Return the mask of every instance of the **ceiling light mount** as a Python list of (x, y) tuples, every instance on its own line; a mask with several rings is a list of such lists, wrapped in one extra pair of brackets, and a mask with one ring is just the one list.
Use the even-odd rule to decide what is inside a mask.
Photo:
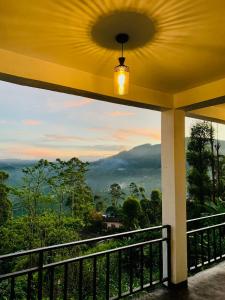
[(118, 34), (117, 34), (115, 38), (118, 43), (122, 44), (127, 43), (129, 39), (129, 35), (126, 33), (120, 33)]
[(120, 44), (121, 44), (121, 55), (118, 59), (119, 61), (119, 65), (117, 65), (114, 69), (114, 88), (115, 94), (122, 96), (128, 93), (129, 79), (129, 67), (124, 64), (125, 62), (125, 58), (123, 54), (123, 45), (128, 42), (129, 38), (129, 35), (125, 33), (120, 33), (115, 36), (115, 40)]

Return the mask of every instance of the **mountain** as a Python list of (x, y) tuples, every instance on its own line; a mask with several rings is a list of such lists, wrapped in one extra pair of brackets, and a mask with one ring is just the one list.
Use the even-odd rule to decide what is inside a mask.
[[(161, 153), (161, 144), (154, 145), (148, 144), (144, 144), (133, 148), (128, 151), (121, 152), (113, 156), (90, 163), (89, 170), (87, 174), (87, 181), (94, 192), (102, 195), (106, 194), (109, 188), (112, 183), (119, 183), (125, 190), (128, 189), (130, 183), (133, 182), (144, 187), (148, 193), (153, 189), (160, 189), (161, 183), (161, 163), (160, 159)], [(23, 160), (0, 160), (0, 170), (4, 170), (10, 174), (9, 184), (14, 185), (18, 185), (21, 183), (22, 169), (35, 163), (35, 161)], [(221, 147), (221, 153), (225, 154), (225, 141), (220, 141)]]
[[(160, 159), (160, 145), (155, 145), (145, 144), (133, 148), (130, 150), (121, 152), (116, 155), (90, 163), (87, 175), (87, 181), (95, 193), (101, 194), (106, 193), (112, 183), (118, 182), (125, 189), (132, 181), (143, 186), (149, 190), (153, 188), (160, 188), (160, 170), (161, 166)], [(0, 160), (0, 170), (4, 170), (10, 174), (9, 184), (15, 186), (19, 185), (21, 182), (22, 172), (22, 168), (32, 166), (36, 161), (13, 159), (8, 159), (4, 160)]]
[[(152, 145), (150, 144), (145, 144), (133, 148), (128, 151), (121, 152), (114, 156), (96, 161), (91, 164), (87, 179), (94, 192), (99, 193), (106, 193), (111, 184), (115, 182), (120, 184), (125, 189), (127, 189), (130, 183), (134, 182), (139, 185), (143, 186), (148, 193), (153, 189), (161, 189), (161, 144)], [(219, 141), (221, 146), (220, 150), (222, 154), (225, 154), (225, 141)], [(188, 141), (186, 137), (186, 146)]]
[(108, 190), (110, 185), (115, 182), (120, 184), (123, 188), (127, 188), (131, 182), (133, 182), (146, 188), (148, 191), (154, 188), (160, 188), (161, 160), (160, 162), (161, 144), (155, 145), (145, 144), (133, 148), (130, 150), (121, 152), (111, 157), (99, 160), (90, 164), (90, 168), (87, 176), (87, 180), (89, 184), (96, 193), (104, 193)]
[(32, 166), (36, 161), (34, 160), (29, 160), (11, 159), (3, 159), (1, 160), (0, 161), (0, 170), (2, 170), (8, 173), (9, 175), (9, 181), (8, 179), (9, 184), (13, 186), (17, 186), (20, 185), (21, 181), (22, 173), (22, 169), (26, 167)]

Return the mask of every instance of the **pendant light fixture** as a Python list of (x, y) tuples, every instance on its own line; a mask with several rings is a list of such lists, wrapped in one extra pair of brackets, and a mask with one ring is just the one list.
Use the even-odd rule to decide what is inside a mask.
[(119, 65), (117, 65), (114, 69), (114, 93), (121, 96), (126, 94), (128, 93), (129, 83), (129, 67), (124, 64), (125, 62), (125, 58), (123, 55), (123, 46), (129, 39), (129, 38), (128, 34), (124, 33), (119, 33), (115, 38), (118, 43), (121, 44), (122, 55), (118, 58), (119, 60)]

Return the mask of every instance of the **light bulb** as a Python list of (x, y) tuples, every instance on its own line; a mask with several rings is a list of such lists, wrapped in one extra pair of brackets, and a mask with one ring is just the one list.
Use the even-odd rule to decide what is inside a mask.
[(118, 95), (124, 95), (128, 93), (129, 83), (129, 67), (125, 65), (119, 65), (114, 68), (114, 93)]

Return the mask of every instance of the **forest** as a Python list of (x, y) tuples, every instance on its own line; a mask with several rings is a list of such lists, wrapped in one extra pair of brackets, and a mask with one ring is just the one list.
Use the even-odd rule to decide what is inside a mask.
[[(129, 186), (129, 192), (123, 190), (119, 183), (113, 182), (108, 188), (107, 201), (99, 195), (93, 193), (86, 181), (85, 177), (89, 164), (74, 157), (67, 161), (59, 159), (52, 161), (42, 159), (32, 166), (24, 168), (21, 187), (10, 187), (7, 182), (9, 174), (0, 170), (0, 255), (23, 250), (64, 243), (76, 240), (153, 226), (161, 224), (161, 191), (153, 189), (149, 195), (143, 187), (131, 182)], [(221, 154), (219, 141), (215, 137), (215, 130), (210, 122), (201, 121), (193, 125), (187, 147), (187, 215), (188, 219), (225, 211), (225, 156)], [(53, 255), (53, 261), (69, 255), (77, 255), (94, 252), (132, 243), (132, 238), (124, 241), (110, 241), (94, 245), (90, 248), (80, 247), (69, 253), (61, 252)], [(35, 258), (30, 257), (2, 265), (3, 272), (13, 271), (24, 266), (30, 265)], [(119, 228), (106, 229), (106, 218), (116, 219), (123, 225)], [(8, 287), (3, 281), (0, 285), (0, 299), (7, 299)], [(25, 299), (25, 294), (22, 278), (18, 288), (18, 299)], [(20, 204), (22, 214), (14, 215), (12, 206), (15, 202)], [(56, 292), (60, 300), (60, 279), (59, 278)], [(87, 265), (85, 271), (88, 286), (88, 271), (91, 267)], [(60, 278), (60, 271), (56, 274)], [(76, 277), (75, 270), (72, 275)]]

